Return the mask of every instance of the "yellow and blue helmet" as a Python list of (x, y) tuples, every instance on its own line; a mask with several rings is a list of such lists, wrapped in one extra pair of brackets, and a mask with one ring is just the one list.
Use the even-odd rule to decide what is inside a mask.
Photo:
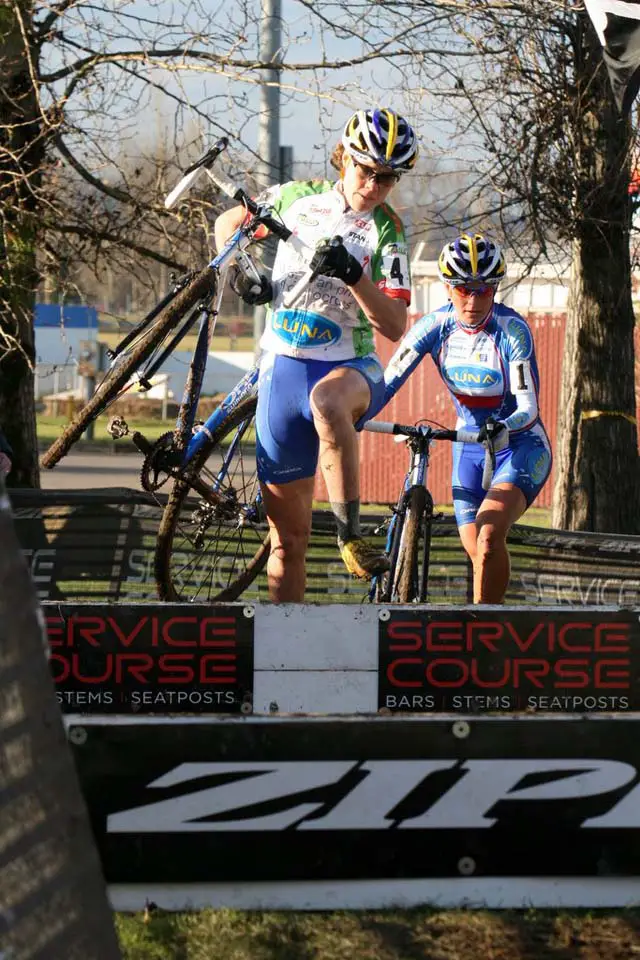
[(480, 281), (497, 286), (506, 275), (506, 262), (501, 247), (493, 240), (482, 234), (463, 234), (444, 246), (438, 260), (438, 273), (443, 282), (454, 286), (473, 281)]
[(399, 171), (410, 170), (415, 164), (418, 153), (417, 139), (412, 127), (404, 118), (388, 108), (376, 108), (366, 110), (359, 110), (346, 122), (342, 137), (342, 143), (346, 152), (356, 160), (365, 163), (373, 162)]

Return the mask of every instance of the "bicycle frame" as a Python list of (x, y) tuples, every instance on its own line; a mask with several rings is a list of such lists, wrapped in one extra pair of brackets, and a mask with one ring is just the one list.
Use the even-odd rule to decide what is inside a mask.
[[(390, 521), (386, 539), (385, 552), (389, 555), (391, 575), (395, 571), (402, 543), (410, 491), (416, 487), (423, 488), (426, 492), (425, 515), (426, 522), (423, 534), (422, 564), (417, 598), (418, 602), (427, 602), (428, 571), (430, 539), (430, 526), (433, 515), (433, 500), (427, 485), (430, 448), (434, 435), (429, 427), (422, 431), (411, 428), (416, 432), (406, 438), (410, 451), (410, 465), (404, 479), (402, 491)], [(373, 578), (368, 599), (373, 603), (383, 584), (383, 577), (379, 575)], [(391, 591), (394, 583), (389, 583)]]
[[(204, 423), (193, 432), (211, 341), (214, 333), (223, 292), (225, 275), (230, 262), (246, 249), (252, 239), (240, 227), (231, 237), (222, 250), (206, 267), (219, 275), (213, 302), (199, 305), (183, 322), (179, 331), (166, 346), (160, 345), (138, 375), (140, 382), (149, 381), (194, 323), (199, 319), (199, 329), (174, 430), (176, 453), (181, 457), (175, 465), (176, 476), (187, 473), (187, 469), (211, 435), (244, 399), (257, 393), (257, 386), (259, 369), (257, 364), (251, 368)], [(220, 488), (243, 432), (239, 430), (223, 458), (221, 468), (212, 486), (213, 493)], [(153, 311), (147, 323), (157, 314)]]
[[(217, 409), (194, 434), (193, 430), (211, 341), (219, 312), (227, 269), (235, 259), (260, 278), (246, 251), (254, 239), (250, 225), (241, 224), (229, 238), (221, 251), (207, 266), (218, 278), (213, 308), (208, 302), (198, 306), (184, 321), (183, 325), (168, 344), (151, 357), (140, 376), (142, 383), (149, 380), (199, 317), (199, 330), (176, 423), (174, 434), (175, 449), (180, 458), (177, 465), (180, 472), (185, 471), (211, 434), (235, 408), (239, 403), (256, 392), (259, 371), (257, 364), (245, 375)], [(248, 211), (280, 239), (291, 242), (296, 250), (305, 257), (313, 252), (282, 223), (275, 220), (267, 207), (258, 206), (240, 187), (216, 177), (209, 167), (227, 144), (224, 137), (199, 161), (186, 171), (182, 179), (165, 201), (165, 205), (169, 210), (192, 185), (203, 171), (222, 193), (244, 204)], [(317, 273), (309, 268), (287, 295), (291, 303), (295, 300)], [(162, 307), (157, 307), (143, 322), (150, 323)], [(234, 448), (233, 443), (223, 463), (230, 459)], [(166, 303), (178, 293), (179, 287), (162, 303)]]
[[(314, 251), (288, 227), (271, 206), (255, 202), (240, 186), (217, 179), (209, 168), (228, 143), (223, 138), (187, 171), (164, 203), (169, 210), (205, 171), (221, 191), (237, 202), (245, 211), (236, 221), (238, 225), (221, 250), (203, 269), (172, 282), (172, 288), (148, 314), (130, 330), (110, 353), (111, 365), (90, 399), (42, 457), (42, 466), (52, 468), (64, 456), (90, 423), (137, 382), (149, 390), (152, 378), (197, 321), (198, 331), (174, 431), (152, 442), (136, 429), (131, 433), (124, 417), (116, 416), (109, 422), (108, 431), (115, 440), (128, 435), (145, 458), (141, 474), (143, 489), (154, 493), (169, 477), (182, 481), (205, 496), (209, 493), (190, 466), (211, 434), (257, 387), (258, 371), (255, 367), (246, 375), (197, 432), (195, 420), (211, 342), (221, 304), (227, 269), (235, 260), (247, 275), (260, 282), (260, 274), (246, 250), (264, 228), (279, 240), (291, 243), (304, 262), (309, 262)], [(283, 299), (283, 305), (290, 307), (320, 270), (309, 265)]]
[[(415, 527), (411, 531), (409, 545), (404, 542), (407, 524), (411, 529), (411, 506), (421, 523), (422, 541), (422, 561), (419, 583), (414, 581), (412, 601), (427, 602), (433, 501), (427, 485), (428, 471), (431, 444), (436, 440), (469, 443), (478, 443), (478, 431), (462, 428), (455, 430), (435, 429), (427, 425), (409, 426), (370, 420), (363, 428), (370, 432), (396, 434), (396, 439), (405, 438), (410, 450), (410, 465), (404, 479), (402, 491), (389, 524), (385, 549), (390, 561), (390, 572), (373, 578), (369, 599), (374, 602), (382, 596), (382, 602), (391, 602), (396, 588), (396, 574), (400, 555), (410, 554), (412, 568), (418, 563), (417, 550), (408, 548), (415, 546), (414, 536), (418, 536)], [(485, 448), (485, 459), (482, 484), (485, 491), (489, 489), (495, 465), (495, 443), (489, 438), (481, 443)], [(401, 591), (404, 586), (402, 573), (398, 580)], [(412, 578), (417, 574), (418, 567), (409, 571)], [(388, 581), (387, 590), (383, 589), (386, 577)]]
[[(198, 334), (176, 423), (175, 436), (178, 449), (185, 452), (180, 465), (185, 468), (200, 447), (192, 448), (192, 443), (187, 440), (192, 434), (211, 342), (215, 330), (224, 288), (226, 272), (231, 262), (249, 246), (251, 240), (240, 227), (228, 241), (221, 252), (208, 264), (207, 268), (217, 274), (218, 280), (214, 303), (212, 308), (207, 304), (200, 308), (199, 327)], [(154, 363), (154, 372), (166, 358), (167, 352)], [(209, 420), (205, 427), (212, 429)]]

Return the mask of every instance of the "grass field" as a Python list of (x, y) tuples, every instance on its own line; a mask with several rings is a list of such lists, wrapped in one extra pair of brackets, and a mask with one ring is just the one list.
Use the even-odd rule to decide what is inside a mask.
[[(39, 415), (37, 419), (37, 436), (41, 447), (49, 445), (57, 438), (68, 421), (66, 416), (49, 416)], [(142, 419), (131, 417), (130, 428), (138, 430), (151, 440), (157, 439), (161, 435), (175, 428), (175, 420)], [(111, 415), (107, 413), (95, 422), (93, 443), (106, 448), (113, 448), (114, 442), (107, 432), (107, 425)], [(545, 527), (550, 526), (551, 512), (548, 508), (531, 507), (527, 512), (523, 522), (529, 525)], [(365, 505), (361, 508), (365, 511), (376, 512), (380, 510), (380, 505)], [(118, 442), (118, 449), (126, 452), (128, 448), (126, 439)], [(436, 507), (438, 511), (452, 512), (451, 506), (446, 505)], [(252, 439), (253, 428), (246, 436), (248, 440)], [(78, 450), (85, 441), (82, 437), (78, 444)], [(324, 505), (317, 504), (318, 509)]]
[[(244, 336), (232, 338), (223, 332), (215, 332), (211, 345), (211, 350), (217, 352), (225, 352), (229, 351), (238, 352), (254, 352), (254, 336)], [(100, 330), (99, 338), (101, 342), (106, 343), (109, 348), (115, 348), (129, 329), (129, 325), (124, 325), (118, 333), (114, 330)], [(191, 333), (186, 336), (179, 346), (178, 350), (193, 352), (197, 341), (197, 333)]]
[[(40, 446), (44, 447), (50, 444), (57, 438), (68, 421), (65, 416), (47, 416), (39, 415), (37, 421), (37, 433)], [(130, 422), (130, 428), (140, 430), (148, 439), (153, 440), (174, 428), (176, 422), (172, 420), (165, 421), (150, 419), (146, 420), (135, 418)], [(106, 414), (96, 420), (93, 443), (101, 446), (104, 445), (106, 449), (113, 448), (114, 442), (107, 432), (107, 426), (110, 416)], [(545, 527), (550, 526), (551, 512), (548, 508), (532, 507), (526, 514), (523, 522), (529, 525)], [(363, 504), (362, 512), (380, 512), (380, 505)], [(132, 446), (125, 440), (118, 442), (118, 449), (125, 451)], [(452, 507), (448, 505), (436, 507), (437, 511), (452, 512)], [(319, 509), (329, 505), (317, 503), (313, 505)], [(76, 448), (81, 450), (82, 438)], [(246, 437), (251, 440), (251, 432)]]
[(632, 960), (640, 955), (640, 913), (636, 911), (565, 911), (535, 910), (494, 912), (470, 910), (444, 911), (424, 908), (408, 911), (334, 913), (205, 911), (189, 914), (152, 914), (147, 924), (142, 916), (118, 915), (117, 922), (124, 960)]

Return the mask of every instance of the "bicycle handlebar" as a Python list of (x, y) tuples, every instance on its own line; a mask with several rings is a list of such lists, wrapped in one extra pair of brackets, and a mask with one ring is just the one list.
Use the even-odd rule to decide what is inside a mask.
[(206, 152), (201, 158), (185, 170), (182, 177), (178, 183), (165, 199), (164, 204), (167, 210), (172, 209), (183, 195), (189, 190), (200, 177), (214, 162), (217, 158), (228, 146), (228, 139), (224, 137), (218, 140), (211, 149)]
[(281, 221), (277, 220), (270, 215), (269, 208), (260, 206), (239, 186), (214, 174), (211, 168), (215, 161), (228, 146), (228, 139), (224, 137), (218, 140), (214, 146), (197, 161), (185, 170), (181, 180), (165, 199), (164, 204), (166, 209), (172, 209), (183, 195), (191, 188), (202, 173), (206, 174), (209, 178), (222, 193), (244, 205), (251, 214), (258, 216), (261, 222), (272, 232), (281, 239), (288, 241), (292, 233)]
[[(428, 425), (418, 426), (371, 420), (364, 424), (363, 430), (370, 432), (389, 434), (411, 438), (423, 437), (429, 440), (435, 439), (466, 443), (478, 443), (478, 431), (460, 428), (456, 430), (434, 429)], [(482, 487), (486, 492), (490, 487), (496, 463), (494, 442), (482, 440), (481, 445), (485, 447), (485, 456), (482, 481)]]
[[(211, 149), (185, 171), (180, 181), (165, 199), (165, 209), (172, 209), (183, 195), (191, 188), (204, 171), (220, 192), (241, 204), (270, 232), (281, 240), (291, 243), (295, 250), (304, 258), (309, 258), (314, 251), (282, 222), (273, 216), (269, 207), (255, 202), (242, 187), (213, 173), (211, 168), (216, 159), (228, 146), (228, 139), (224, 137), (218, 140)], [(308, 268), (291, 290), (287, 292), (283, 298), (283, 306), (288, 309), (312, 281), (322, 271)]]
[[(242, 204), (268, 230), (283, 241), (291, 243), (295, 250), (306, 259), (315, 251), (281, 221), (272, 217), (269, 206), (258, 204), (240, 187), (228, 181), (224, 181), (213, 174), (211, 170), (207, 169), (207, 174), (217, 187), (228, 196)], [(296, 283), (283, 297), (283, 306), (288, 309), (321, 271), (319, 268), (313, 269), (309, 267)]]
[(400, 435), (408, 437), (425, 437), (435, 439), (466, 442), (475, 442), (477, 438), (477, 431), (473, 432), (458, 430), (434, 429), (428, 425), (418, 426), (370, 420), (363, 427), (364, 431)]

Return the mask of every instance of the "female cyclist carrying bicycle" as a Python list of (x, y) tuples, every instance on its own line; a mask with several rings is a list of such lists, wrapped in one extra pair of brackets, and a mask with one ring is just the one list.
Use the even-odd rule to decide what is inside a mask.
[[(270, 302), (262, 346), (256, 420), (258, 474), (270, 529), (271, 551), (267, 568), (270, 596), (275, 601), (303, 601), (305, 586), (305, 558), (310, 535), (314, 477), (319, 460), (337, 523), (340, 552), (349, 572), (365, 579), (387, 568), (387, 556), (359, 536), (359, 461), (357, 428), (381, 409), (384, 401), (384, 371), (374, 351), (373, 330), (395, 342), (404, 334), (410, 297), (409, 267), (402, 223), (386, 201), (392, 187), (417, 161), (416, 135), (407, 121), (389, 109), (360, 110), (348, 120), (331, 162), (339, 172), (339, 181), (295, 181), (270, 188), (263, 196), (291, 230), (316, 251), (310, 265), (317, 275), (293, 305), (285, 307), (284, 299), (308, 268), (289, 244), (279, 243), (271, 282), (264, 278), (260, 286), (236, 275), (236, 288), (250, 302)], [(214, 227), (218, 250), (245, 218), (244, 206), (237, 206), (219, 216)]]
[(425, 356), (430, 354), (453, 400), (458, 417), (456, 427), (478, 431), (478, 440), (495, 439), (496, 467), (489, 491), (482, 489), (484, 450), (476, 443), (458, 443), (454, 445), (452, 482), (455, 513), (462, 543), (474, 566), (474, 603), (502, 603), (509, 582), (510, 564), (506, 541), (509, 529), (529, 507), (549, 476), (552, 460), (550, 444), (538, 412), (539, 377), (532, 335), (524, 318), (504, 304), (494, 302), (497, 287), (506, 274), (506, 263), (500, 246), (487, 236), (463, 234), (442, 248), (437, 267), (448, 294), (448, 304), (421, 318), (404, 338), (385, 371), (387, 403)]

